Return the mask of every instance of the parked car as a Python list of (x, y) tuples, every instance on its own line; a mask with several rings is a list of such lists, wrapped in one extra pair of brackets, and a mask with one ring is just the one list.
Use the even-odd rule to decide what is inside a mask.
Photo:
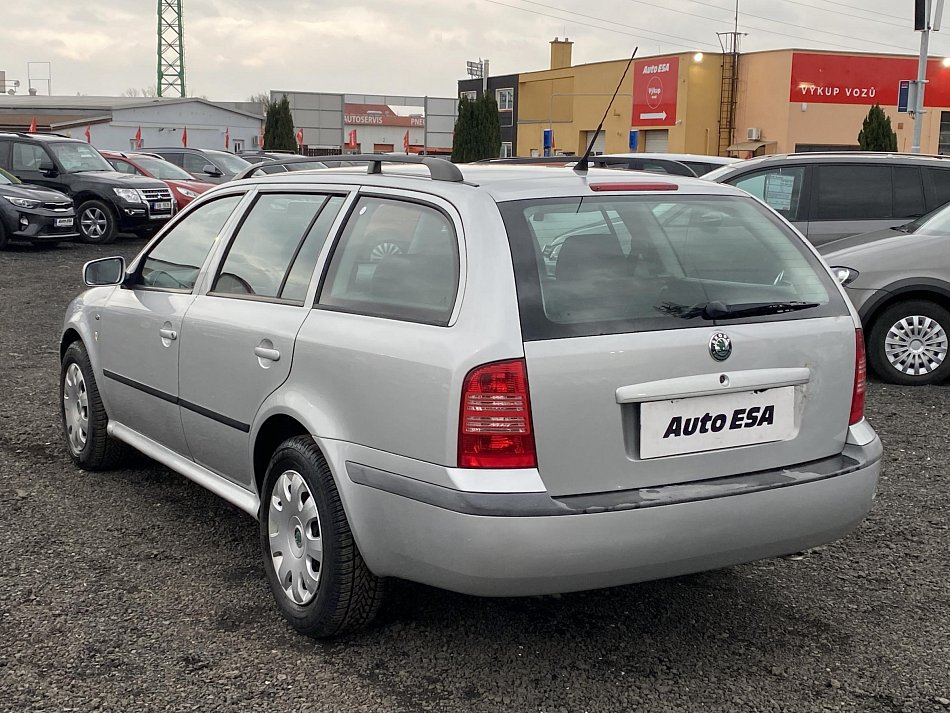
[(868, 363), (880, 378), (891, 383), (907, 385), (919, 385), (943, 382), (950, 376), (950, 360), (948, 354), (950, 327), (950, 204), (905, 225), (841, 239), (823, 245), (820, 251), (846, 289), (849, 297), (858, 311), (868, 337)]
[[(633, 154), (626, 156), (615, 156), (595, 155), (589, 157), (589, 165), (598, 167), (642, 171), (654, 173), (693, 177), (698, 175), (693, 169), (680, 162), (671, 159), (663, 158), (643, 157), (639, 154)], [(512, 157), (484, 159), (474, 163), (506, 164), (527, 164), (572, 167), (582, 157), (574, 155), (558, 155), (547, 157)]]
[(142, 153), (128, 153), (109, 151), (101, 151), (102, 155), (106, 158), (116, 171), (132, 175), (140, 175), (161, 180), (168, 186), (179, 210), (204, 192), (213, 188), (215, 184), (198, 180), (179, 167), (163, 159)]
[(349, 161), (342, 155), (321, 157), (320, 159), (299, 155), (290, 155), (281, 157), (268, 159), (254, 163), (235, 176), (234, 180), (275, 173), (283, 173), (292, 171), (315, 170), (353, 165), (353, 162)]
[(287, 151), (271, 151), (249, 150), (239, 152), (239, 156), (250, 163), (258, 163), (298, 156), (299, 154)]
[(15, 241), (30, 242), (36, 245), (54, 245), (64, 240), (72, 239), (78, 236), (75, 226), (75, 213), (72, 200), (63, 194), (52, 190), (24, 184), (12, 174), (0, 168), (0, 250)]
[[(238, 180), (201, 197), (128, 265), (121, 257), (94, 260), (83, 268), (88, 289), (67, 308), (61, 344), (62, 419), (69, 455), (84, 470), (114, 467), (130, 445), (216, 493), (259, 520), (264, 569), (279, 608), (297, 631), (327, 637), (367, 623), (380, 607), (385, 577), (398, 577), (477, 596), (533, 595), (610, 586), (710, 569), (801, 550), (839, 539), (866, 516), (878, 481), (882, 444), (863, 417), (865, 367), (860, 325), (842, 289), (812, 247), (766, 207), (740, 190), (699, 180), (610, 171), (453, 164), (433, 157), (347, 157), (370, 165)], [(407, 249), (376, 261), (371, 253), (381, 231), (400, 236)], [(538, 257), (547, 243), (573, 231), (551, 268)], [(669, 222), (670, 205), (687, 211)]]
[(942, 157), (854, 151), (835, 153), (807, 153), (767, 156), (745, 160), (710, 172), (704, 178), (742, 188), (769, 204), (789, 220), (816, 246), (838, 238), (901, 225), (950, 201), (950, 157)]
[(103, 244), (112, 242), (120, 231), (148, 237), (171, 218), (174, 210), (171, 192), (162, 182), (150, 178), (120, 174), (88, 143), (53, 134), (0, 133), (0, 166), (24, 182), (56, 190), (70, 197), (76, 207), (79, 237), (83, 242)]
[(158, 156), (182, 168), (194, 178), (206, 182), (217, 184), (223, 183), (233, 179), (235, 175), (248, 167), (251, 163), (231, 152), (210, 149), (188, 148), (180, 148), (148, 148), (147, 152)]
[(702, 176), (715, 169), (741, 161), (741, 159), (719, 156), (695, 154), (659, 153), (649, 152), (603, 154), (608, 158), (636, 158), (646, 160), (655, 159), (672, 160), (687, 166), (698, 176)]

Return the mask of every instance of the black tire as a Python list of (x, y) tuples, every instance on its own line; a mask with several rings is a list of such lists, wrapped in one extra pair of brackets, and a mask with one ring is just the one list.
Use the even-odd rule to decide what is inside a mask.
[[(128, 453), (128, 446), (107, 434), (108, 417), (101, 400), (88, 354), (82, 342), (76, 340), (66, 349), (62, 360), (60, 386), (61, 419), (68, 452), (75, 463), (86, 470), (108, 470), (118, 467)], [(78, 398), (72, 396), (73, 391), (67, 383), (67, 378), (76, 374), (70, 370), (74, 364), (82, 378), (82, 391), (85, 395), (86, 434), (84, 439), (73, 436), (77, 430), (68, 417), (67, 409), (76, 409), (80, 414), (83, 410)]]
[(8, 238), (5, 226), (4, 225), (2, 219), (0, 219), (0, 250), (6, 249), (8, 242)]
[[(297, 436), (282, 443), (270, 460), (262, 489), (259, 517), (264, 566), (269, 586), (283, 615), (297, 632), (318, 638), (327, 638), (364, 627), (373, 620), (383, 601), (386, 582), (370, 572), (357, 548), (329, 467), (314, 441), (309, 436)], [(309, 590), (304, 594), (310, 598), (299, 604), (286, 592), (276, 570), (273, 555), (282, 552), (283, 546), (292, 547), (291, 536), (300, 550), (282, 554), (289, 562), (288, 570), (297, 567), (312, 567), (312, 561), (301, 544), (309, 532), (313, 540), (314, 525), (322, 547), (315, 593)], [(292, 514), (303, 515), (291, 533), (275, 524), (278, 533), (285, 532), (284, 541), (275, 533), (273, 554), (270, 513), (272, 500), (276, 497), (281, 507), (294, 506), (284, 498), (278, 485), (286, 483), (282, 476), (291, 472), (299, 473), (304, 485), (296, 491), (302, 494), (300, 502), (306, 504), (311, 496), (317, 517), (315, 522), (303, 507), (298, 507)], [(288, 571), (287, 584), (293, 586), (296, 572)]]
[[(939, 383), (950, 377), (950, 357), (946, 352), (946, 339), (950, 332), (950, 312), (938, 304), (925, 300), (907, 300), (891, 306), (875, 318), (869, 334), (867, 356), (869, 365), (876, 375), (884, 381), (895, 384), (913, 386)], [(906, 373), (890, 362), (885, 349), (887, 337), (892, 328), (897, 329), (903, 319), (912, 317), (924, 317), (935, 321), (942, 332), (943, 358), (937, 367), (930, 371), (918, 374)]]
[(113, 242), (117, 236), (116, 223), (116, 217), (111, 207), (99, 200), (86, 200), (76, 210), (80, 241), (89, 244), (108, 244)]

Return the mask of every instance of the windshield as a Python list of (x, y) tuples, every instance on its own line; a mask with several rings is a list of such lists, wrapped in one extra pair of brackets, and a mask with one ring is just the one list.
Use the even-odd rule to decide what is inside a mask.
[(13, 175), (2, 169), (0, 169), (0, 185), (16, 185), (22, 182)]
[(219, 167), (223, 168), (226, 173), (230, 175), (235, 175), (251, 165), (249, 162), (235, 155), (221, 151), (208, 151), (207, 153), (212, 156)]
[(943, 234), (950, 233), (950, 203), (939, 208), (904, 225), (895, 228), (893, 229), (908, 233), (931, 234)]
[(721, 320), (798, 319), (844, 313), (844, 303), (822, 265), (797, 237), (754, 199), (735, 196), (626, 196), (610, 197), (572, 197), (515, 201), (500, 205), (512, 247), (525, 339), (539, 339), (701, 326)]
[(74, 173), (90, 171), (112, 171), (116, 170), (91, 146), (80, 142), (68, 143), (50, 143), (49, 147), (67, 173)]
[(149, 157), (137, 157), (135, 160), (137, 164), (155, 178), (165, 180), (194, 180), (190, 174), (177, 166), (165, 160)]

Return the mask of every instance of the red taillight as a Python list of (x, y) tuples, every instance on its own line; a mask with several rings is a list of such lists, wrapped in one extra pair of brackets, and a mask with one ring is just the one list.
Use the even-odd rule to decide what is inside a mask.
[(630, 182), (625, 183), (615, 182), (610, 183), (590, 183), (589, 188), (593, 191), (597, 192), (610, 191), (674, 191), (678, 190), (678, 185), (670, 183), (653, 182), (649, 183), (644, 182), (640, 183)]
[(460, 468), (520, 468), (535, 467), (537, 462), (530, 412), (530, 400), (524, 359), (488, 363), (470, 371), (463, 382), (458, 445), (458, 464)]
[(849, 425), (853, 425), (861, 421), (864, 417), (866, 386), (866, 368), (865, 347), (862, 329), (857, 329), (855, 335), (855, 344), (856, 348), (855, 361), (854, 384)]

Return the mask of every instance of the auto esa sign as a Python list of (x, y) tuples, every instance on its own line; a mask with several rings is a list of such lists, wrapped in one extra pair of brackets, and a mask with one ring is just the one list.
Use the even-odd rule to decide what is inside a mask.
[(632, 126), (639, 127), (671, 126), (676, 124), (676, 110), (679, 73), (679, 57), (665, 57), (634, 62)]

